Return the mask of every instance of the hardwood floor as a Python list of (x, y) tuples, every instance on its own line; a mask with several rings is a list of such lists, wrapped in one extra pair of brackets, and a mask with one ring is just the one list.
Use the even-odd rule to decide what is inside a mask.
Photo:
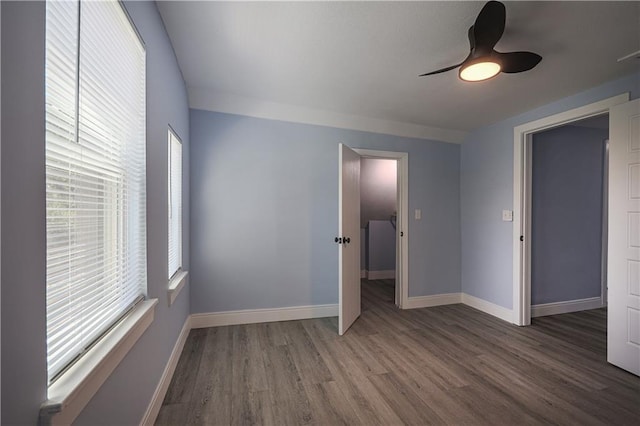
[(308, 424), (322, 425), (471, 424), (504, 425), (527, 424), (640, 424), (640, 378), (606, 363), (606, 310), (602, 309), (535, 319), (531, 327), (517, 327), (463, 305), (455, 305), (400, 311), (393, 306), (393, 280), (366, 281), (362, 282), (362, 315), (344, 336), (337, 336), (337, 318), (331, 318), (198, 329), (191, 331), (157, 420), (158, 425), (204, 424), (208, 425), (247, 424), (297, 425)]

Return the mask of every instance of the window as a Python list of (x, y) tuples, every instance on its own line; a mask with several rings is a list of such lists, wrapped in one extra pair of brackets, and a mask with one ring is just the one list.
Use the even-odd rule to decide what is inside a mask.
[(47, 2), (46, 25), (46, 214), (47, 242), (47, 349), (48, 374), (50, 383), (140, 300), (146, 290), (146, 275), (145, 64), (145, 48), (119, 2), (57, 2)]
[(172, 130), (169, 128), (168, 137), (168, 278), (173, 279), (182, 267), (182, 143)]

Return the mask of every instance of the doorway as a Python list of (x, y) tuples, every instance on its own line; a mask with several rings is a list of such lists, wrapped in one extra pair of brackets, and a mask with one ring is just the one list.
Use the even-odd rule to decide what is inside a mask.
[(362, 158), (390, 159), (397, 162), (397, 199), (396, 234), (395, 304), (402, 309), (406, 305), (408, 297), (408, 237), (406, 228), (408, 224), (408, 153), (359, 149), (352, 149), (341, 143), (337, 145), (339, 150), (338, 187), (338, 236), (333, 240), (339, 245), (338, 256), (338, 332), (342, 336), (361, 314), (361, 301), (360, 210), (360, 164)]
[[(408, 223), (408, 153), (362, 149), (354, 149), (361, 157), (361, 161), (376, 160), (385, 161), (377, 164), (382, 169), (387, 166), (386, 174), (390, 169), (388, 161), (395, 163), (395, 191), (386, 191), (395, 193), (395, 201), (396, 213), (394, 217), (390, 214), (386, 221), (382, 218), (380, 223), (374, 224), (381, 229), (377, 236), (387, 240), (389, 236), (382, 236), (385, 227), (388, 232), (387, 221), (393, 227), (395, 260), (395, 267), (392, 271), (383, 266), (375, 266), (376, 271), (367, 271), (367, 278), (379, 279), (386, 279), (393, 270), (394, 288), (394, 304), (401, 309), (405, 306), (408, 296), (408, 236), (406, 230)], [(383, 213), (376, 213), (370, 217), (378, 217), (383, 218)], [(361, 214), (361, 223), (370, 216)], [(361, 201), (369, 202), (363, 199), (362, 190), (363, 186), (361, 180)], [(365, 178), (370, 177), (365, 169)], [(365, 193), (364, 197), (369, 197), (370, 194)], [(365, 265), (368, 260), (365, 258)], [(381, 260), (376, 258), (376, 262)]]
[(396, 254), (397, 210), (397, 160), (393, 159), (373, 158), (362, 158), (360, 164), (360, 226), (361, 292), (363, 311), (370, 304), (398, 304), (395, 296)]
[(608, 152), (607, 221), (607, 255), (606, 262), (607, 284), (607, 361), (640, 377), (640, 284), (640, 150), (640, 98), (629, 102), (629, 92), (619, 95), (588, 105), (518, 126), (514, 128), (514, 181), (513, 298), (513, 322), (517, 325), (529, 325), (531, 320), (531, 142), (533, 133), (606, 113), (610, 116)]
[(531, 203), (532, 185), (532, 142), (534, 134), (547, 130), (554, 129), (567, 124), (609, 113), (610, 109), (617, 105), (627, 103), (630, 95), (626, 93), (614, 97), (518, 126), (514, 128), (514, 200), (513, 275), (513, 323), (522, 326), (531, 325), (531, 260), (532, 248), (531, 244), (532, 230)]
[(606, 264), (607, 236), (606, 230), (607, 146), (609, 135), (609, 114), (604, 114), (533, 133), (531, 139), (531, 234), (530, 238), (531, 256), (531, 316), (536, 317), (580, 311), (604, 307), (606, 302)]

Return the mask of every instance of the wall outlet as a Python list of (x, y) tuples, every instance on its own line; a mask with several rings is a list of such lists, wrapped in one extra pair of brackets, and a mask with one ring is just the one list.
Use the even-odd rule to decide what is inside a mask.
[(416, 209), (415, 212), (415, 220), (421, 220), (421, 211), (420, 209)]
[(502, 221), (508, 222), (512, 222), (513, 220), (513, 211), (511, 210), (502, 210)]

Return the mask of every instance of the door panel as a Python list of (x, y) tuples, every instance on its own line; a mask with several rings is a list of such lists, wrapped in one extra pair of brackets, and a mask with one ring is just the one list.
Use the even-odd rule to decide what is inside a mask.
[(339, 334), (343, 335), (359, 316), (361, 311), (360, 279), (360, 157), (356, 152), (339, 143), (339, 237), (343, 238), (339, 246)]
[(608, 235), (609, 239), (608, 266), (608, 362), (640, 376), (640, 100), (635, 100), (612, 108), (610, 112), (609, 191), (609, 220)]

